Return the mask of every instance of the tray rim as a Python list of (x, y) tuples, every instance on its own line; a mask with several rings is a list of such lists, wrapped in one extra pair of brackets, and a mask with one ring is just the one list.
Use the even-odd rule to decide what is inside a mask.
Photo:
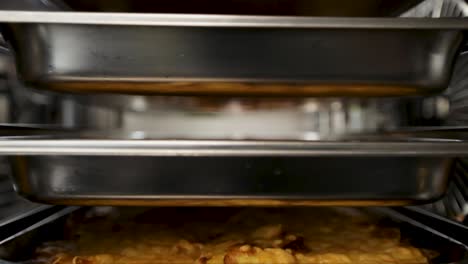
[(59, 155), (76, 156), (149, 156), (190, 157), (271, 157), (279, 156), (286, 157), (295, 157), (354, 156), (358, 157), (375, 156), (406, 156), (411, 157), (426, 156), (452, 158), (459, 156), (468, 156), (468, 142), (463, 141), (459, 142), (422, 141), (418, 142), (384, 142), (380, 141), (356, 142), (332, 142), (302, 141), (230, 140), (113, 140), (105, 139), (101, 140), (91, 139), (9, 139), (0, 141), (0, 155), (24, 155), (47, 156)]
[(0, 22), (15, 23), (65, 24), (100, 25), (156, 26), (195, 27), (244, 27), (267, 28), (311, 28), (334, 29), (444, 29), (448, 30), (453, 29), (468, 29), (468, 20), (461, 18), (399, 18), (343, 17), (319, 17), (265, 16), (237, 15), (180, 14), (121, 13), (79, 12), (37, 11), (12, 11), (0, 10)]

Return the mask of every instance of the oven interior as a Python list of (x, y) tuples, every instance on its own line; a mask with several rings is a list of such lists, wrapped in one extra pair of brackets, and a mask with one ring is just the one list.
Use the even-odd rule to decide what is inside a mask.
[[(284, 218), (301, 210), (319, 220), (320, 212), (337, 211), (346, 213), (333, 215), (345, 227), (364, 214), (376, 222), (358, 225), (375, 228), (386, 235), (385, 230), (399, 230), (398, 243), (421, 249), (430, 263), (465, 263), (468, 259), (468, 160), (467, 124), (468, 112), (468, 46), (466, 41), (468, 4), (462, 0), (404, 1), (301, 1), (166, 1), (44, 1), (22, 0), (0, 2), (0, 138), (0, 198), (0, 263), (31, 263), (46, 244), (55, 247), (57, 241), (80, 242), (73, 234), (80, 228), (92, 230), (94, 222), (125, 229), (125, 224), (118, 226), (128, 211), (149, 211), (152, 216), (176, 215), (167, 222), (188, 224), (199, 221), (213, 226), (230, 221), (219, 216), (239, 212), (247, 220), (249, 215), (274, 214)], [(243, 237), (235, 246), (248, 246), (252, 250), (284, 249), (298, 260), (298, 255), (317, 254), (326, 242), (319, 242), (307, 253), (301, 253), (304, 247), (263, 246)], [(197, 258), (195, 263), (210, 263), (216, 254)], [(123, 241), (114, 231), (103, 230), (102, 234)], [(62, 263), (88, 263), (85, 256)], [(311, 227), (322, 222), (311, 219)], [(275, 240), (286, 240), (284, 232)]]

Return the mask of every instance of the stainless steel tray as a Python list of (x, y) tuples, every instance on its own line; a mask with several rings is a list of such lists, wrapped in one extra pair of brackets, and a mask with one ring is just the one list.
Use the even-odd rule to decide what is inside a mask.
[(19, 74), (24, 81), (41, 88), (77, 92), (106, 92), (129, 93), (184, 94), (343, 95), (400, 95), (433, 93), (445, 89), (450, 77), (453, 59), (459, 45), (463, 30), (468, 29), (468, 23), (463, 19), (389, 18), (325, 18), (207, 15), (105, 13), (10, 11), (0, 11), (0, 21), (8, 25), (8, 36), (16, 52)]
[(13, 164), (14, 178), (17, 191), (29, 199), (48, 203), (71, 204), (167, 205), (171, 204), (186, 205), (359, 205), (395, 205), (428, 202), (438, 198), (445, 193), (454, 157), (468, 155), (468, 142), (456, 132), (443, 139), (429, 133), (430, 139), (404, 132), (393, 136), (370, 136), (340, 141), (289, 141), (156, 139), (131, 140), (87, 135), (73, 139), (65, 137), (52, 137), (48, 139), (24, 139), (0, 140), (0, 154), (9, 155)]

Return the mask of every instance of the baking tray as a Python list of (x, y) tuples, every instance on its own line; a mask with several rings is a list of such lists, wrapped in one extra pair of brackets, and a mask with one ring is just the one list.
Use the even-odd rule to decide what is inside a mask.
[[(433, 215), (410, 208), (393, 209), (387, 208), (334, 208), (350, 217), (357, 216), (368, 216), (372, 219), (380, 219), (378, 226), (383, 227), (399, 227), (403, 241), (419, 248), (438, 252), (438, 256), (431, 260), (430, 264), (465, 264), (468, 256), (466, 236), (467, 228), (449, 220), (439, 219)], [(94, 218), (100, 218), (113, 215), (108, 219), (114, 223), (119, 212), (125, 212), (126, 208), (99, 208), (53, 207), (42, 211), (31, 219), (26, 219), (20, 223), (12, 223), (7, 226), (0, 226), (0, 234), (18, 232), (0, 242), (0, 264), (11, 264), (30, 263), (30, 259), (34, 256), (35, 250), (42, 243), (50, 241), (57, 241), (70, 239), (70, 219), (77, 221), (84, 218), (88, 220)], [(208, 210), (212, 213), (217, 210), (222, 214), (234, 209), (218, 208), (201, 208), (196, 210), (187, 211), (186, 213), (194, 213), (198, 211)], [(174, 213), (173, 208), (152, 208), (153, 212), (159, 211), (163, 213), (168, 211)], [(439, 223), (444, 228), (434, 229), (433, 222)], [(189, 208), (176, 208), (180, 214)], [(283, 212), (287, 212), (288, 208), (277, 208)]]
[(445, 89), (450, 78), (453, 61), (464, 32), (468, 27), (466, 21), (458, 19), (396, 18), (329, 18), (172, 14), (93, 13), (80, 12), (0, 11), (0, 21), (7, 26), (5, 32), (15, 51), (20, 78), (35, 87), (71, 92), (99, 92), (165, 94), (276, 95), (347, 95), (388, 96), (435, 93)]
[(112, 136), (87, 133), (74, 136), (53, 136), (49, 138), (0, 140), (0, 154), (9, 156), (12, 162), (16, 191), (29, 199), (46, 203), (90, 205), (245, 205), (395, 205), (430, 202), (442, 196), (446, 190), (453, 162), (456, 157), (468, 155), (468, 143), (462, 133), (448, 130), (447, 136), (440, 138), (428, 132), (429, 137), (423, 137), (425, 132), (412, 132), (356, 137), (352, 139), (323, 141), (285, 140), (219, 140), (154, 138), (131, 140), (116, 133)]

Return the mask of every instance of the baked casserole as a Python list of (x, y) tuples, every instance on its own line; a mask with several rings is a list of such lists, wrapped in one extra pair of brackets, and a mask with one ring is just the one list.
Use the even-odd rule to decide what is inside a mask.
[(247, 209), (235, 208), (165, 208), (147, 209), (127, 208), (123, 210), (112, 211), (104, 216), (95, 216), (90, 217), (76, 216), (70, 218), (70, 229), (69, 240), (48, 242), (37, 249), (37, 259), (43, 263), (64, 264), (140, 264), (159, 263), (234, 264), (253, 263), (316, 264), (320, 263), (335, 264), (355, 263), (364, 264), (386, 263), (413, 264), (428, 263), (427, 253), (401, 240), (399, 226), (383, 225), (379, 219), (358, 213), (348, 208), (251, 208)]

